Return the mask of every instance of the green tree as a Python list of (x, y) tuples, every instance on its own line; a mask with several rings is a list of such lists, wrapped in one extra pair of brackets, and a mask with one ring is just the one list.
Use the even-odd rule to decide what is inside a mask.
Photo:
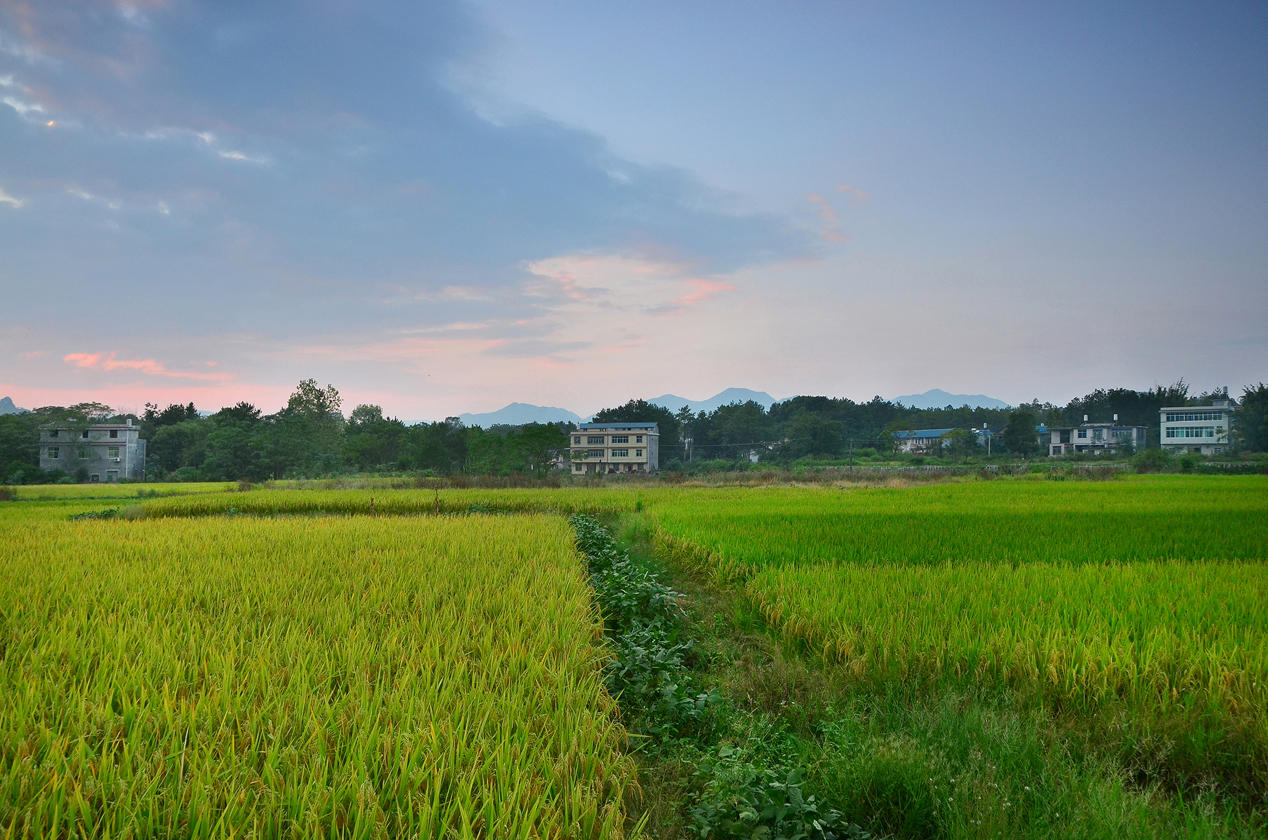
[(791, 460), (806, 456), (833, 457), (840, 455), (845, 448), (845, 437), (842, 424), (829, 419), (820, 413), (804, 411), (793, 416), (784, 426), (783, 438), (786, 442), (781, 445), (781, 454)]
[(536, 476), (543, 476), (552, 469), (552, 461), (568, 444), (568, 434), (566, 429), (557, 424), (539, 424), (533, 423), (525, 426), (516, 434), (509, 436), (520, 464), (520, 469), (524, 469)]
[(40, 417), (33, 413), (0, 415), (0, 483), (20, 484), (38, 482), (42, 477), (39, 467), (39, 433)]
[(647, 422), (656, 423), (658, 427), (660, 452), (660, 458), (677, 457), (681, 454), (681, 441), (682, 433), (679, 415), (661, 406), (650, 403), (642, 399), (636, 399), (614, 408), (605, 408), (594, 415), (593, 422), (600, 423), (625, 422)]
[(335, 473), (339, 469), (344, 437), (344, 418), (340, 413), (341, 397), (332, 384), (321, 389), (313, 378), (299, 382), (283, 413), (303, 421), (283, 423), (279, 429), (287, 434), (300, 434), (308, 436), (308, 447), (299, 441), (287, 440), (281, 449), (298, 453), (307, 449), (303, 462), (291, 466), (307, 476)]
[(978, 445), (976, 435), (970, 430), (963, 428), (955, 428), (943, 438), (944, 453), (958, 461), (976, 456), (982, 448)]
[(1036, 428), (1037, 422), (1035, 413), (1027, 408), (1019, 408), (1011, 413), (1002, 434), (1003, 442), (1009, 452), (1024, 457), (1036, 455), (1040, 450), (1040, 445)]
[(719, 407), (711, 416), (708, 431), (709, 457), (738, 460), (747, 458), (751, 449), (760, 449), (762, 444), (771, 440), (774, 430), (763, 406), (753, 401), (748, 401)]
[(1233, 415), (1232, 428), (1234, 439), (1239, 447), (1248, 451), (1261, 452), (1268, 451), (1268, 386), (1261, 382), (1256, 386), (1246, 386), (1240, 404)]
[(347, 463), (355, 469), (362, 471), (385, 468), (397, 465), (405, 452), (407, 434), (405, 425), (397, 419), (384, 417), (380, 407), (373, 405), (358, 405), (350, 415), (345, 431), (345, 456)]

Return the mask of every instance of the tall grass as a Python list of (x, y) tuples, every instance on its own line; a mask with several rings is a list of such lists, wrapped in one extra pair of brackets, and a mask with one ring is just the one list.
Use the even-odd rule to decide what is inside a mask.
[(53, 522), (5, 522), (0, 557), (0, 836), (621, 837), (623, 796), (633, 781), (633, 767), (621, 751), (625, 737), (600, 679), (601, 629), (567, 523), (558, 517), (515, 517)]

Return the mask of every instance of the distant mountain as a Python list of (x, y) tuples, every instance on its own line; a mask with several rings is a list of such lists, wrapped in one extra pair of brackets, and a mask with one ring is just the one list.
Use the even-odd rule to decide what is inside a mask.
[(16, 406), (10, 397), (6, 396), (0, 399), (0, 415), (27, 413), (27, 410)]
[(477, 414), (467, 413), (459, 415), (459, 420), (466, 426), (478, 426), (485, 428), (496, 425), (522, 425), (530, 423), (552, 423), (560, 421), (578, 423), (582, 422), (582, 418), (570, 410), (554, 407), (548, 407), (514, 402), (497, 411)]
[(893, 402), (898, 403), (910, 408), (923, 409), (940, 409), (948, 406), (961, 407), (966, 405), (975, 408), (984, 408), (999, 409), (1008, 408), (1009, 404), (1003, 401), (983, 395), (952, 394), (939, 389), (933, 389), (921, 394), (895, 397)]
[(665, 408), (676, 413), (684, 406), (689, 407), (693, 414), (703, 411), (712, 412), (718, 408), (731, 403), (753, 401), (768, 409), (777, 401), (768, 394), (741, 388), (729, 388), (708, 399), (699, 401), (691, 400), (671, 394), (666, 394), (646, 401)]

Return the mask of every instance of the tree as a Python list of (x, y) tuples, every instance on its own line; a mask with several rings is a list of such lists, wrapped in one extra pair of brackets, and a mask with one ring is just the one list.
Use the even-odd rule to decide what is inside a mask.
[(791, 459), (807, 456), (833, 457), (841, 454), (845, 445), (845, 438), (841, 424), (825, 417), (819, 413), (805, 411), (797, 414), (785, 424), (783, 437), (786, 442), (781, 447), (781, 454)]
[(958, 460), (978, 455), (981, 448), (978, 444), (976, 435), (970, 430), (963, 428), (955, 428), (943, 438), (943, 445), (947, 454)]
[(627, 422), (647, 422), (656, 423), (658, 427), (660, 449), (662, 458), (668, 457), (669, 453), (681, 446), (681, 433), (679, 416), (663, 407), (638, 398), (618, 407), (603, 409), (594, 415), (593, 422), (600, 423)]
[(1261, 452), (1268, 451), (1268, 386), (1261, 382), (1256, 386), (1246, 386), (1239, 406), (1233, 414), (1233, 435), (1238, 446), (1249, 451)]
[(322, 390), (314, 379), (307, 379), (300, 382), (288, 401), (287, 410), (307, 416), (311, 419), (323, 419), (338, 415), (341, 405), (341, 397), (333, 385), (328, 385)]
[(404, 455), (406, 440), (406, 428), (402, 422), (393, 418), (384, 418), (381, 407), (373, 405), (359, 405), (351, 412), (346, 428), (344, 449), (347, 462), (356, 469), (363, 471), (395, 465)]
[(39, 468), (39, 415), (32, 413), (19, 414), (0, 415), (0, 483), (21, 484), (39, 480), (41, 472)]
[(769, 441), (772, 435), (771, 424), (763, 406), (751, 400), (743, 403), (734, 403), (719, 407), (710, 418), (708, 440), (710, 457), (739, 460), (747, 457), (751, 449), (759, 449), (763, 443)]
[(1037, 424), (1034, 412), (1029, 409), (1018, 409), (1011, 413), (1002, 435), (1004, 444), (1008, 451), (1023, 457), (1038, 454), (1040, 447), (1036, 428)]
[[(299, 382), (283, 413), (300, 422), (283, 423), (282, 430), (289, 435), (299, 434), (307, 436), (307, 445), (311, 450), (300, 467), (301, 473), (311, 476), (335, 472), (339, 466), (344, 434), (344, 419), (340, 413), (341, 397), (333, 385), (327, 385), (325, 389), (320, 388), (313, 378)], [(304, 442), (291, 440), (281, 446), (280, 450), (298, 451), (306, 448)]]

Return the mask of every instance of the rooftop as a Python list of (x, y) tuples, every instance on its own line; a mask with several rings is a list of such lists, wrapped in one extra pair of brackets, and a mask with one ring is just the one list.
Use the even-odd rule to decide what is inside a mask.
[(929, 438), (942, 437), (954, 430), (950, 428), (944, 429), (932, 429), (909, 431), (903, 431), (895, 432), (894, 436), (900, 439)]
[(637, 422), (628, 422), (619, 421), (607, 423), (583, 423), (579, 425), (578, 430), (603, 430), (616, 429), (620, 430), (633, 429), (638, 429), (653, 430), (657, 429), (657, 423)]

